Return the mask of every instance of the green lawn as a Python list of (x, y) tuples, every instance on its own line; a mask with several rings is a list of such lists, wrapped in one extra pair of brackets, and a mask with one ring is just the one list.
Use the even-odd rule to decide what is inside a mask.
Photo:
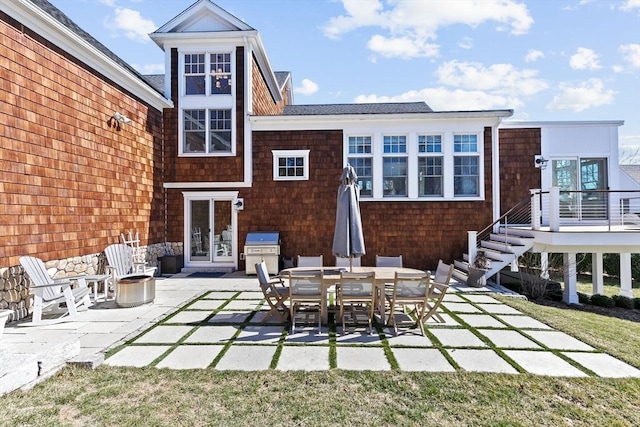
[[(556, 378), (523, 374), (515, 375), (463, 373), (350, 372), (337, 370), (310, 373), (269, 371), (259, 372), (226, 372), (211, 370), (194, 370), (180, 371), (151, 368), (112, 368), (103, 366), (95, 370), (69, 368), (27, 392), (18, 391), (0, 397), (0, 404), (4, 409), (1, 425), (40, 426), (105, 426), (302, 425), (330, 425), (547, 426), (640, 425), (640, 412), (637, 407), (640, 390), (640, 379)], [(529, 302), (501, 298), (522, 311), (640, 368), (640, 324), (578, 311), (540, 306)]]

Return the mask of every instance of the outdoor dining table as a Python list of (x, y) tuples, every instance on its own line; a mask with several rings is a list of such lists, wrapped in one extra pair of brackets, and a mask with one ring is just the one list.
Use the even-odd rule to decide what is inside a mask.
[(327, 313), (328, 299), (327, 295), (330, 288), (340, 282), (341, 273), (349, 271), (355, 273), (366, 273), (375, 272), (375, 278), (376, 291), (375, 304), (382, 322), (386, 325), (385, 304), (385, 284), (395, 282), (395, 272), (417, 274), (425, 271), (417, 269), (402, 267), (380, 267), (366, 266), (347, 268), (349, 267), (335, 267), (327, 266), (325, 267), (294, 267), (281, 270), (278, 276), (284, 279), (288, 277), (289, 272), (294, 273), (324, 272), (323, 281), (323, 315), (322, 322), (326, 324), (328, 321)]

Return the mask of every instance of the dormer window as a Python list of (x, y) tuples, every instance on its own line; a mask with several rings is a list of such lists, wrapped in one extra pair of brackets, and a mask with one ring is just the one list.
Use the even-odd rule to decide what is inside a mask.
[[(232, 68), (231, 53), (184, 53), (184, 95), (228, 95), (232, 93)], [(208, 70), (209, 79), (205, 70)]]

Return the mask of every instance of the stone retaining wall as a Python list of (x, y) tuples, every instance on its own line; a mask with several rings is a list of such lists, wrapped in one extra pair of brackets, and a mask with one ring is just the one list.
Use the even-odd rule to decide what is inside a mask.
[[(33, 303), (29, 289), (31, 281), (20, 265), (6, 268), (0, 268), (0, 309), (7, 309), (13, 312), (9, 317), (8, 322), (24, 319), (31, 314)], [(45, 265), (50, 275), (54, 278), (61, 278), (70, 277), (82, 274), (92, 275), (97, 274), (104, 274), (107, 263), (105, 255), (100, 253), (57, 260), (46, 261)], [(149, 265), (159, 267), (158, 257), (169, 255), (183, 255), (183, 242), (173, 243), (166, 242), (143, 247), (146, 252), (146, 260)]]

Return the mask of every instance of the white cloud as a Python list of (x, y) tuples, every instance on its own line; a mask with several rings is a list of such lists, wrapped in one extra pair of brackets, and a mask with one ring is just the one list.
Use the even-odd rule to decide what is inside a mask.
[(157, 26), (152, 21), (141, 16), (140, 12), (132, 9), (124, 8), (116, 8), (114, 11), (114, 17), (106, 17), (104, 23), (105, 27), (118, 32), (122, 31), (126, 37), (132, 40), (140, 42), (146, 42), (150, 41), (148, 34), (156, 30)]
[(466, 50), (473, 48), (473, 41), (472, 39), (468, 37), (464, 37), (463, 39), (458, 42), (458, 46), (463, 49), (468, 49)]
[(116, 0), (99, 0), (99, 2), (107, 6), (114, 7), (115, 7), (116, 3)]
[(623, 59), (627, 62), (634, 68), (640, 68), (640, 44), (628, 44), (619, 46), (618, 51), (623, 55)]
[(303, 95), (311, 95), (315, 93), (319, 90), (319, 86), (314, 82), (308, 79), (303, 79), (302, 81), (302, 85), (298, 87), (294, 88), (294, 93), (297, 93)]
[(131, 66), (139, 72), (144, 75), (153, 74), (164, 74), (165, 70), (165, 66), (164, 63), (159, 63), (157, 64), (142, 64), (144, 65), (136, 64), (131, 64)]
[(628, 11), (632, 11), (633, 9), (640, 8), (640, 0), (626, 0), (620, 8), (621, 10)]
[(437, 111), (459, 111), (516, 108), (521, 106), (522, 104), (519, 100), (504, 96), (494, 95), (481, 91), (467, 91), (459, 89), (452, 90), (442, 87), (426, 89), (409, 91), (396, 96), (361, 95), (355, 98), (354, 102), (359, 103), (392, 102), (411, 102), (424, 101), (433, 109)]
[(382, 55), (406, 57), (410, 55), (419, 56), (437, 56), (438, 45), (427, 41), (436, 39), (438, 30), (444, 27), (461, 24), (473, 27), (489, 22), (495, 23), (498, 31), (503, 31), (507, 26), (512, 34), (525, 34), (534, 22), (525, 4), (512, 0), (486, 0), (479, 2), (474, 0), (440, 1), (390, 0), (386, 2), (379, 0), (341, 0), (347, 14), (331, 18), (323, 28), (324, 34), (330, 38), (337, 38), (346, 33), (362, 27), (374, 27), (387, 32), (372, 37), (368, 44), (369, 48)]
[(480, 63), (468, 62), (461, 62), (454, 60), (443, 63), (437, 70), (436, 74), (440, 83), (468, 90), (490, 91), (499, 95), (508, 95), (512, 97), (533, 95), (548, 88), (548, 84), (540, 79), (536, 78), (538, 71), (530, 69), (520, 70), (510, 64), (494, 64), (487, 67)]
[(544, 57), (544, 53), (542, 51), (538, 50), (530, 49), (527, 53), (525, 57), (525, 61), (528, 62), (535, 62), (540, 59)]
[(577, 49), (575, 54), (571, 56), (570, 60), (570, 64), (571, 68), (581, 70), (585, 69), (594, 70), (601, 68), (601, 67), (598, 61), (598, 56), (593, 50), (586, 48), (581, 47)]
[(560, 91), (546, 107), (549, 110), (571, 110), (575, 112), (579, 112), (587, 109), (609, 104), (613, 102), (616, 91), (605, 89), (602, 80), (593, 78), (580, 83), (576, 87), (566, 83), (560, 84)]

